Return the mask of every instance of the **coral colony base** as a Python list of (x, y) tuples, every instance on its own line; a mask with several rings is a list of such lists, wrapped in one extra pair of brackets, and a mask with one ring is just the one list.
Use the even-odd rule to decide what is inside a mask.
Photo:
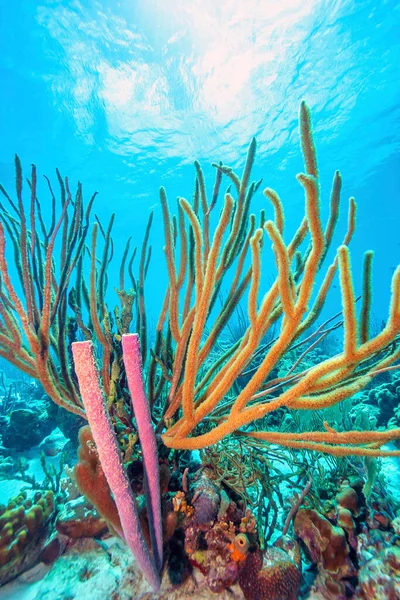
[[(263, 194), (273, 207), (274, 219), (251, 213), (251, 201), (262, 183), (250, 181), (257, 142), (251, 141), (242, 177), (221, 163), (214, 165), (216, 174), (211, 198), (207, 194), (203, 173), (197, 161), (193, 200), (179, 199), (176, 216), (171, 216), (165, 190), (160, 188), (168, 285), (154, 333), (149, 331), (145, 292), (151, 253), (151, 214), (139, 254), (139, 276), (134, 275), (135, 248), (125, 244), (116, 292), (121, 304), (112, 311), (106, 301), (108, 284), (116, 285), (107, 269), (113, 253), (112, 231), (114, 214), (106, 227), (96, 220), (89, 235), (95, 193), (85, 207), (81, 183), (73, 196), (67, 179), (57, 173), (62, 212), (59, 216), (53, 184), (46, 178), (52, 206), (52, 221), (46, 224), (38, 197), (35, 165), (28, 181), (29, 209), (22, 199), (23, 174), (16, 156), (16, 200), (1, 186), (4, 204), (0, 204), (0, 355), (29, 378), (21, 381), (12, 371), (3, 372), (0, 416), (2, 480), (19, 481), (21, 491), (0, 508), (0, 584), (22, 594), (21, 574), (36, 566), (29, 598), (188, 598), (226, 597), (263, 600), (400, 598), (400, 502), (391, 492), (387, 474), (399, 456), (400, 418), (400, 267), (394, 272), (388, 318), (380, 329), (371, 325), (372, 252), (365, 253), (359, 310), (355, 295), (349, 247), (355, 227), (355, 201), (350, 198), (347, 231), (336, 252), (333, 248), (335, 227), (339, 217), (341, 174), (334, 172), (327, 224), (321, 223), (320, 184), (309, 109), (303, 101), (300, 108), (300, 133), (305, 172), (296, 176), (305, 196), (304, 216), (293, 236), (287, 240), (283, 205), (276, 191), (266, 187)], [(320, 315), (335, 276), (339, 276), (342, 304), (336, 315), (321, 323)], [(271, 244), (277, 276), (267, 287), (260, 272), (266, 249)], [(40, 443), (44, 482), (31, 475), (29, 458)], [(221, 201), (222, 186), (229, 186)]]

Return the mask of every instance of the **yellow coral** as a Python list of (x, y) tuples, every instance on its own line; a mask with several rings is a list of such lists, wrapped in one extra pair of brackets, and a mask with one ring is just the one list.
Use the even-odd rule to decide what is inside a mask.
[(173, 507), (175, 512), (179, 512), (189, 517), (194, 514), (194, 509), (187, 501), (185, 492), (179, 490), (172, 499)]

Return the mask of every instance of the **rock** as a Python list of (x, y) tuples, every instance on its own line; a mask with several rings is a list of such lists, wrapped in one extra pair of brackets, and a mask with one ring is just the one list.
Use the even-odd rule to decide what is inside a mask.
[(71, 538), (94, 537), (99, 536), (107, 531), (107, 524), (103, 517), (101, 517), (95, 508), (83, 495), (76, 499), (66, 502), (61, 509), (57, 517), (56, 524), (56, 528), (58, 532)]
[(46, 543), (41, 552), (39, 559), (44, 565), (51, 565), (64, 551), (68, 542), (68, 538), (57, 532), (56, 531)]
[(359, 576), (359, 586), (353, 600), (400, 600), (400, 547), (396, 546), (392, 546), (383, 550), (374, 558), (369, 561), (360, 569)]
[(52, 422), (46, 419), (46, 414), (38, 411), (24, 408), (26, 409), (16, 409), (11, 412), (7, 426), (5, 426), (2, 433), (3, 445), (7, 448), (11, 448), (20, 451), (24, 451), (38, 445), (43, 439), (52, 429)]
[(191, 502), (194, 509), (194, 519), (198, 525), (204, 526), (205, 529), (208, 529), (210, 523), (214, 522), (217, 517), (220, 504), (220, 491), (213, 481), (208, 478), (206, 473), (203, 472), (191, 488), (192, 495)]
[[(31, 600), (58, 600), (62, 599), (77, 600), (103, 600), (107, 599), (118, 600), (186, 600), (210, 600), (210, 591), (206, 584), (203, 576), (196, 570), (178, 588), (171, 583), (165, 570), (162, 580), (161, 589), (157, 592), (152, 592), (136, 562), (129, 550), (122, 541), (116, 540), (105, 549), (101, 548), (92, 539), (81, 539), (75, 541), (61, 557), (56, 560), (51, 570), (42, 581), (36, 584), (35, 595)], [(243, 600), (243, 594), (236, 584), (230, 590), (226, 590), (218, 595), (218, 600)]]
[(49, 413), (55, 420), (57, 426), (67, 439), (71, 440), (76, 447), (78, 444), (78, 437), (79, 431), (82, 426), (87, 425), (87, 421), (81, 417), (65, 410), (52, 402), (48, 409)]
[(44, 438), (40, 444), (40, 448), (46, 456), (55, 456), (62, 452), (66, 444), (67, 440), (60, 430), (56, 428), (51, 434)]
[(0, 415), (0, 435), (2, 435), (4, 430), (6, 429), (9, 421), (8, 417), (5, 415)]
[(10, 457), (0, 457), (0, 476), (4, 477), (11, 474), (16, 471), (15, 470), (15, 465), (14, 460)]

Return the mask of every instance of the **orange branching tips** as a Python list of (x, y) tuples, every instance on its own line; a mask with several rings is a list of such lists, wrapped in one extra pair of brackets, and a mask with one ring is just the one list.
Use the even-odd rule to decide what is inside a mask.
[[(251, 169), (255, 154), (255, 142), (251, 144), (241, 179), (221, 163), (217, 166), (220, 186), (221, 174), (233, 181), (236, 197), (228, 194), (229, 204), (222, 212), (212, 241), (208, 247), (208, 240), (212, 233), (208, 216), (215, 203), (215, 193), (209, 210), (202, 173), (196, 185), (197, 199), (200, 188), (203, 218), (199, 209), (187, 201), (180, 201), (187, 218), (188, 258), (186, 262), (188, 285), (196, 286), (195, 299), (190, 302), (191, 292), (185, 294), (184, 286), (177, 290), (175, 268), (172, 262), (179, 235), (173, 240), (170, 234), (169, 215), (163, 194), (163, 209), (166, 228), (167, 263), (170, 276), (170, 313), (177, 333), (176, 360), (172, 366), (173, 383), (165, 416), (175, 421), (162, 437), (166, 446), (178, 449), (198, 449), (215, 444), (230, 434), (250, 436), (260, 441), (280, 444), (292, 448), (312, 449), (340, 456), (351, 454), (376, 456), (390, 453), (380, 448), (387, 442), (400, 436), (400, 430), (339, 432), (327, 425), (324, 432), (289, 433), (265, 431), (249, 431), (249, 425), (281, 407), (300, 410), (327, 408), (345, 400), (368, 384), (376, 373), (393, 367), (400, 360), (400, 351), (394, 342), (400, 333), (400, 267), (394, 272), (388, 321), (386, 327), (374, 337), (370, 337), (368, 322), (371, 304), (371, 253), (366, 254), (361, 317), (357, 317), (355, 293), (348, 246), (355, 227), (355, 202), (350, 198), (347, 231), (330, 264), (325, 264), (338, 218), (341, 183), (340, 173), (335, 171), (330, 198), (330, 213), (326, 223), (322, 222), (320, 210), (320, 182), (309, 108), (303, 101), (300, 108), (300, 133), (305, 172), (296, 176), (306, 195), (304, 216), (291, 240), (284, 239), (284, 205), (275, 190), (266, 187), (263, 195), (271, 201), (274, 211), (274, 220), (267, 221), (262, 210), (256, 230), (256, 217), (250, 214), (250, 201), (260, 182), (250, 183)], [(272, 374), (281, 359), (319, 316), (334, 278), (338, 271), (341, 289), (344, 337), (343, 349), (334, 356), (297, 373), (274, 379)], [(232, 347), (212, 358), (212, 348), (246, 290), (248, 311), (245, 328)], [(261, 251), (271, 242), (277, 273), (275, 281), (269, 282), (264, 296), (259, 297), (263, 284)], [(233, 274), (229, 295), (219, 309), (216, 302), (223, 278), (229, 272)], [(261, 343), (273, 326), (278, 329), (267, 345)], [(308, 237), (307, 248), (299, 253), (300, 244)], [(178, 310), (185, 302), (186, 312)]]

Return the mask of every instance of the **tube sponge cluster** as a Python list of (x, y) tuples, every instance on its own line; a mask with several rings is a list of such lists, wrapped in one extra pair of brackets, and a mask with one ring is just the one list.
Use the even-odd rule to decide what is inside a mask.
[[(124, 465), (110, 416), (107, 410), (105, 393), (101, 383), (95, 359), (93, 345), (91, 341), (73, 342), (72, 349), (75, 371), (78, 379), (80, 391), (101, 467), (113, 495), (120, 520), (123, 537), (131, 550), (150, 585), (156, 590), (161, 586), (159, 573), (162, 562), (162, 540), (158, 462), (156, 444), (149, 411), (146, 406), (139, 406), (147, 403), (141, 376), (140, 345), (137, 334), (125, 334), (123, 338), (124, 360), (127, 370), (127, 376), (136, 418), (142, 450), (146, 480), (146, 492), (150, 534), (153, 546), (151, 550), (147, 545), (139, 518), (138, 509)], [(130, 366), (131, 361), (136, 364)]]

